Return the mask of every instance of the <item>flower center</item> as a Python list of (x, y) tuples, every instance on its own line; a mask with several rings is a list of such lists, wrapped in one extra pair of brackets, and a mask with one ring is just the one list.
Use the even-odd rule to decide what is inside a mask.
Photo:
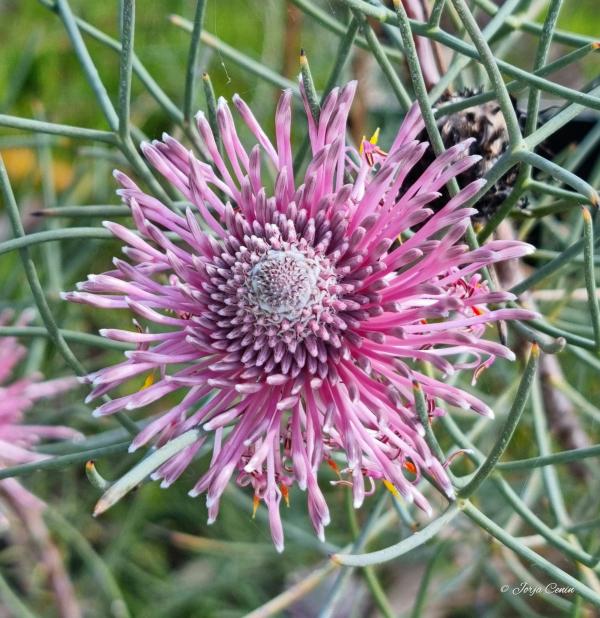
[(262, 311), (276, 319), (284, 319), (293, 320), (299, 317), (315, 292), (320, 271), (319, 267), (314, 260), (308, 259), (301, 253), (293, 248), (287, 251), (277, 250), (269, 250), (253, 267), (250, 272), (249, 286), (255, 301)]

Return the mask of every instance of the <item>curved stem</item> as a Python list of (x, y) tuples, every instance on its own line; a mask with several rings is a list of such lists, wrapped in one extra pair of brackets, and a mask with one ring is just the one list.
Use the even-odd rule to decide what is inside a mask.
[(459, 497), (464, 498), (471, 496), (491, 473), (494, 469), (509, 443), (521, 417), (528, 399), (539, 360), (539, 347), (534, 343), (531, 347), (529, 360), (522, 376), (516, 396), (501, 433), (485, 461), (481, 465), (467, 485), (459, 491)]

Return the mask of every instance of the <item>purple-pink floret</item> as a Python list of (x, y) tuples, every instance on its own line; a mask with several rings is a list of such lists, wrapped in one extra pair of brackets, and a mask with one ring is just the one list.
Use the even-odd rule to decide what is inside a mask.
[[(358, 151), (345, 143), (347, 119), (356, 86), (354, 82), (331, 91), (315, 123), (303, 95), (312, 155), (302, 185), (295, 184), (291, 148), (292, 91), (282, 93), (275, 116), (275, 143), (270, 140), (244, 101), (235, 95), (233, 104), (258, 143), (248, 152), (238, 136), (230, 108), (222, 98), (216, 113), (223, 147), (222, 155), (206, 117), (197, 115), (197, 128), (212, 162), (209, 166), (169, 135), (141, 147), (148, 161), (191, 205), (178, 213), (140, 189), (130, 178), (116, 171), (122, 198), (130, 208), (137, 232), (110, 221), (104, 225), (125, 243), (126, 260), (114, 259), (114, 270), (90, 277), (66, 299), (108, 309), (128, 309), (144, 322), (133, 330), (103, 329), (104, 337), (136, 345), (123, 362), (90, 374), (91, 401), (138, 376), (155, 375), (154, 384), (99, 406), (97, 416), (140, 408), (181, 390), (182, 401), (150, 422), (132, 442), (133, 450), (155, 439), (159, 445), (198, 425), (206, 431), (204, 437), (172, 458), (153, 474), (167, 487), (179, 477), (211, 433), (213, 454), (209, 469), (189, 493), (193, 496), (206, 492), (209, 523), (217, 517), (220, 497), (233, 474), (240, 486), (251, 485), (254, 497), (267, 505), (275, 547), (284, 548), (279, 506), (294, 483), (307, 492), (310, 517), (320, 539), (331, 517), (317, 478), (323, 461), (339, 469), (342, 483), (352, 486), (354, 505), (359, 507), (378, 479), (429, 513), (431, 507), (416, 486), (424, 470), (452, 497), (453, 489), (445, 469), (428, 448), (414, 405), (413, 387), (420, 384), (432, 417), (442, 413), (439, 401), (492, 417), (490, 408), (473, 395), (442, 381), (458, 369), (473, 368), (476, 374), (498, 357), (513, 359), (513, 352), (498, 343), (483, 339), (486, 325), (502, 320), (532, 317), (526, 310), (487, 308), (514, 298), (507, 292), (490, 291), (479, 273), (493, 263), (530, 254), (531, 246), (518, 242), (494, 241), (472, 251), (462, 241), (474, 210), (463, 206), (484, 184), (483, 179), (466, 186), (435, 214), (427, 205), (440, 196), (439, 190), (480, 158), (468, 155), (468, 140), (445, 151), (414, 183), (405, 181), (429, 145), (415, 140), (424, 125), (417, 106), (411, 108), (387, 153), (366, 140)], [(423, 372), (416, 361), (425, 361), (439, 370), (440, 380)]]

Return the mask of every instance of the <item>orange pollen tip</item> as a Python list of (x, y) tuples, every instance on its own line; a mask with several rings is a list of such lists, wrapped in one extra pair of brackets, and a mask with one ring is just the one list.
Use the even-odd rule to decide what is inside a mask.
[(91, 471), (95, 469), (95, 462), (92, 460), (90, 460), (86, 462), (85, 466), (88, 471)]
[(338, 466), (336, 462), (331, 459), (327, 459), (326, 462), (329, 467), (340, 477), (340, 471)]
[(285, 502), (287, 507), (291, 506), (290, 505), (289, 496), (289, 491), (287, 486), (283, 483), (280, 484), (280, 489)]
[(256, 513), (260, 503), (260, 499), (258, 495), (255, 494), (253, 497), (253, 506), (252, 519), (254, 519), (256, 515)]
[(387, 479), (383, 479), (383, 484), (386, 488), (392, 495), (396, 497), (400, 497), (400, 495), (398, 491), (394, 485), (389, 481)]
[(413, 474), (416, 474), (417, 472), (416, 466), (412, 462), (408, 461), (405, 461), (404, 464), (404, 468)]
[(476, 306), (473, 306), (472, 309), (475, 314), (475, 315), (480, 316), (484, 314), (485, 312), (484, 310)]
[(595, 42), (593, 43), (592, 44), (592, 49), (600, 49), (600, 42)]

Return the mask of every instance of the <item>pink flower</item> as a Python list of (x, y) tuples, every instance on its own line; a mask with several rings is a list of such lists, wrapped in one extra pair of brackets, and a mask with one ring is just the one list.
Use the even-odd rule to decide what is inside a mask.
[[(114, 270), (90, 277), (65, 299), (104, 308), (130, 310), (147, 325), (133, 330), (102, 329), (104, 337), (137, 345), (123, 362), (90, 374), (91, 401), (139, 375), (155, 375), (153, 385), (100, 406), (95, 413), (100, 416), (144, 407), (176, 391), (183, 391), (182, 401), (148, 424), (132, 442), (133, 450), (155, 439), (160, 445), (197, 425), (213, 435), (213, 455), (209, 469), (189, 493), (193, 496), (206, 492), (209, 523), (216, 519), (221, 495), (233, 475), (267, 506), (276, 549), (284, 548), (279, 505), (294, 483), (307, 492), (310, 516), (320, 539), (331, 517), (317, 479), (323, 461), (331, 461), (352, 489), (356, 508), (380, 479), (429, 513), (431, 507), (415, 486), (424, 469), (452, 496), (452, 486), (442, 465), (428, 450), (413, 404), (413, 382), (421, 385), (432, 415), (440, 414), (437, 399), (491, 417), (492, 411), (473, 395), (422, 372), (414, 361), (428, 361), (444, 376), (464, 367), (480, 370), (498, 357), (514, 359), (512, 351), (483, 337), (487, 325), (500, 320), (532, 317), (529, 311), (487, 308), (512, 298), (512, 294), (490, 291), (478, 272), (490, 264), (530, 253), (532, 247), (518, 242), (492, 242), (472, 252), (461, 242), (474, 210), (463, 206), (484, 183), (472, 182), (435, 214), (428, 207), (445, 183), (473, 165), (480, 157), (468, 156), (468, 140), (446, 151), (412, 184), (404, 180), (429, 146), (414, 139), (424, 126), (416, 105), (409, 111), (388, 153), (365, 141), (360, 153), (345, 144), (345, 127), (356, 84), (332, 91), (314, 123), (304, 97), (312, 155), (303, 184), (295, 185), (290, 138), (292, 92), (283, 92), (276, 111), (274, 144), (238, 96), (233, 103), (258, 143), (249, 151), (240, 143), (229, 105), (221, 98), (217, 113), (224, 154), (223, 158), (204, 114), (197, 114), (198, 130), (212, 159), (210, 166), (170, 136), (141, 147), (147, 159), (192, 205), (177, 213), (143, 191), (123, 173), (116, 172), (122, 198), (131, 210), (137, 233), (110, 221), (104, 225), (125, 243), (126, 260), (114, 259)], [(206, 439), (206, 435), (158, 469), (154, 475), (167, 487), (181, 474)], [(404, 468), (415, 471), (416, 479), (408, 480)]]
[[(49, 457), (31, 449), (43, 439), (81, 439), (81, 433), (67, 427), (23, 424), (24, 413), (39, 399), (54, 396), (76, 385), (77, 381), (73, 378), (64, 378), (43, 382), (39, 382), (40, 376), (31, 376), (7, 383), (19, 361), (25, 356), (26, 350), (12, 337), (0, 338), (0, 468), (35, 462)], [(59, 551), (53, 543), (45, 524), (42, 514), (46, 505), (14, 478), (0, 479), (0, 520), (23, 527), (28, 533), (35, 551), (39, 554), (38, 560), (44, 564), (55, 593), (60, 616), (64, 618), (77, 618), (81, 615), (70, 581), (62, 563)], [(0, 313), (0, 325), (4, 325), (9, 317), (9, 312)], [(22, 325), (28, 321), (28, 315), (24, 313), (17, 324)]]

